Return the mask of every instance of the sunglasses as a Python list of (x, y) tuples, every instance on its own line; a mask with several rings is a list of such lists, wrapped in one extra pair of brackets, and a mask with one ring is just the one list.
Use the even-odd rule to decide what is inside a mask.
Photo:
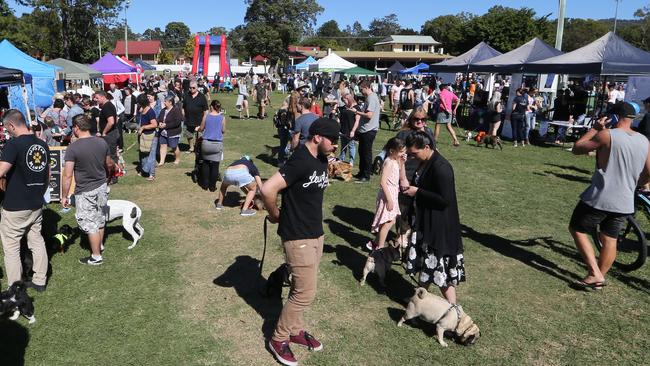
[(193, 90), (191, 89), (197, 89), (197, 87), (190, 87), (189, 89)]
[(413, 118), (412, 121), (415, 122), (424, 122), (422, 123), (426, 122), (426, 118)]

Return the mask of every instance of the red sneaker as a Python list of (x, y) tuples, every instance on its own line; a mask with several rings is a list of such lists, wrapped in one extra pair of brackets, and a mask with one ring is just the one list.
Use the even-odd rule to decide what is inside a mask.
[(290, 336), (290, 342), (305, 346), (311, 351), (320, 351), (323, 349), (323, 345), (316, 339), (310, 334), (303, 330), (298, 335), (294, 336)]
[(298, 363), (291, 350), (289, 346), (289, 342), (285, 341), (284, 342), (280, 342), (270, 339), (268, 345), (272, 353), (281, 364), (288, 366), (297, 366)]

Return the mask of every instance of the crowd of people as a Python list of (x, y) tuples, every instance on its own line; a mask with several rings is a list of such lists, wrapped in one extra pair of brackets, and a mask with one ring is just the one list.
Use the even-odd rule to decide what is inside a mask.
[[(303, 313), (316, 296), (318, 266), (323, 252), (323, 193), (329, 184), (328, 157), (332, 154), (353, 166), (359, 162), (355, 183), (367, 184), (373, 171), (373, 147), (385, 106), (398, 117), (400, 130), (385, 145), (373, 221), (368, 223), (375, 238), (365, 245), (370, 252), (384, 249), (391, 230), (396, 226), (396, 236), (407, 244), (404, 268), (425, 289), (434, 284), (450, 304), (457, 305), (456, 287), (466, 279), (465, 262), (453, 167), (435, 147), (440, 143), (441, 124), (450, 133), (452, 146), (460, 146), (452, 122), (462, 101), (487, 108), (489, 113), (482, 123), (490, 135), (497, 136), (505, 111), (504, 91), (499, 87), (489, 101), (482, 95), (479, 81), (459, 79), (451, 86), (436, 78), (386, 81), (376, 77), (332, 79), (321, 75), (306, 77), (291, 75), (280, 78), (247, 75), (229, 80), (237, 92), (236, 105), (240, 118), (250, 118), (248, 102), (252, 100), (258, 105), (257, 118), (266, 119), (273, 90), (287, 93), (272, 120), (279, 136), (278, 171), (265, 182), (250, 157), (243, 156), (225, 167), (222, 179), (220, 171), (228, 122), (223, 104), (212, 95), (205, 79), (152, 77), (140, 85), (118, 89), (113, 83), (107, 91), (96, 91), (91, 97), (72, 93), (55, 96), (52, 106), (29, 120), (18, 110), (5, 111), (2, 124), (12, 138), (6, 143), (0, 162), (0, 176), (7, 177), (0, 226), (8, 284), (22, 279), (19, 241), (25, 234), (34, 259), (34, 273), (28, 285), (40, 292), (46, 289), (47, 256), (41, 232), (43, 200), (50, 179), (48, 146), (67, 145), (62, 183), (61, 205), (67, 207), (74, 196), (75, 216), (80, 230), (89, 237), (91, 255), (80, 259), (81, 264), (101, 265), (109, 184), (115, 184), (123, 167), (124, 133), (137, 132), (140, 159), (137, 174), (152, 182), (156, 180), (156, 168), (164, 165), (171, 151), (174, 165), (181, 163), (180, 139), (186, 137), (190, 153), (196, 153), (196, 180), (201, 187), (217, 193), (215, 209), (222, 210), (227, 189), (234, 185), (246, 194), (239, 214), (250, 217), (256, 213), (255, 196), (260, 195), (271, 223), (276, 223), (292, 276), (291, 288), (272, 337), (268, 341), (269, 349), (280, 362), (289, 366), (297, 363), (289, 344), (298, 344), (318, 352), (324, 345), (304, 329)], [(592, 185), (583, 193), (571, 219), (570, 229), (590, 273), (575, 285), (584, 289), (601, 289), (616, 252), (616, 238), (625, 216), (633, 212), (633, 192), (637, 185), (650, 179), (650, 158), (647, 139), (631, 129), (631, 121), (637, 114), (631, 104), (619, 101), (620, 93), (614, 88), (608, 109), (619, 121), (616, 129), (605, 128), (605, 115), (575, 144), (574, 153), (581, 154), (596, 150), (598, 167)], [(548, 103), (533, 88), (517, 89), (511, 112), (514, 146), (528, 146), (535, 119)], [(555, 118), (577, 119), (586, 104), (584, 89), (578, 87), (560, 93), (553, 106)], [(600, 224), (603, 249), (597, 261), (587, 235)], [(282, 207), (277, 207), (277, 196), (282, 195)], [(467, 93), (454, 90), (454, 86), (467, 89)], [(427, 120), (435, 122), (435, 128), (427, 127)]]

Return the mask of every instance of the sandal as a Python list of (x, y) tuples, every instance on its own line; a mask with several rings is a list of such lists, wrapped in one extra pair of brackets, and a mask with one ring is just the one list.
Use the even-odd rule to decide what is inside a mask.
[(151, 176), (151, 175), (145, 179), (147, 179), (147, 181), (153, 182), (155, 180), (155, 176)]
[(454, 147), (459, 147), (460, 145), (461, 144), (457, 141), (456, 140), (453, 144)]
[(587, 283), (583, 281), (576, 281), (571, 284), (571, 286), (575, 289), (588, 291), (589, 290), (602, 290), (605, 285), (606, 287), (606, 282), (604, 281), (600, 281), (591, 283)]

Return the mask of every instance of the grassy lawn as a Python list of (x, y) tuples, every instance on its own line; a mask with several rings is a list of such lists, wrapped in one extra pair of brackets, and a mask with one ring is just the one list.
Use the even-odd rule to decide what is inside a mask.
[[(452, 148), (450, 138), (444, 131), (437, 147), (454, 166), (465, 249), (467, 281), (458, 288), (459, 302), (480, 328), (482, 336), (474, 347), (466, 347), (453, 343), (445, 350), (433, 340), (434, 328), (420, 322), (397, 329), (396, 324), (413, 289), (413, 283), (397, 265), (387, 278), (388, 290), (381, 293), (374, 276), (369, 276), (369, 286), (357, 286), (367, 254), (361, 247), (367, 241), (379, 182), (376, 176), (365, 186), (336, 181), (327, 189), (324, 208), (326, 238), (325, 253), (321, 262), (317, 300), (305, 315), (308, 330), (324, 341), (324, 351), (312, 354), (294, 346), (301, 365), (486, 364), (531, 365), (600, 364), (648, 364), (650, 291), (650, 271), (648, 265), (630, 274), (613, 269), (609, 275), (609, 285), (601, 292), (587, 293), (570, 290), (568, 283), (584, 276), (585, 269), (566, 228), (578, 196), (589, 182), (594, 163), (592, 157), (576, 157), (559, 147), (512, 148), (508, 142), (502, 152), (463, 143), (460, 148)], [(211, 204), (216, 195), (193, 185), (186, 173), (193, 167), (193, 156), (183, 155), (182, 165), (161, 167), (153, 184), (135, 175), (133, 168), (113, 189), (110, 197), (132, 200), (142, 207), (145, 236), (133, 250), (126, 250), (131, 241), (123, 236), (118, 222), (109, 225), (103, 266), (86, 268), (76, 261), (87, 253), (76, 242), (67, 253), (52, 257), (52, 273), (46, 293), (34, 293), (37, 323), (0, 321), (0, 365), (11, 365), (24, 358), (25, 365), (273, 365), (277, 364), (264, 348), (264, 336), (271, 331), (282, 304), (257, 295), (258, 267), (263, 241), (263, 213), (247, 218), (239, 216), (237, 192), (228, 193), (225, 210), (217, 213)], [(277, 145), (271, 120), (237, 120), (234, 109), (235, 95), (218, 95), (229, 115), (225, 145), (225, 166), (243, 154), (252, 156), (265, 178), (276, 170), (263, 144)], [(272, 225), (263, 277), (283, 261), (279, 240)], [(74, 223), (74, 212), (60, 213), (58, 205), (50, 205), (45, 215), (50, 227)], [(381, 131), (374, 146), (377, 151), (394, 132)], [(137, 146), (127, 151), (128, 163), (137, 161)], [(283, 96), (274, 94), (273, 107), (280, 105)], [(130, 146), (136, 138), (127, 134), (125, 145)]]

